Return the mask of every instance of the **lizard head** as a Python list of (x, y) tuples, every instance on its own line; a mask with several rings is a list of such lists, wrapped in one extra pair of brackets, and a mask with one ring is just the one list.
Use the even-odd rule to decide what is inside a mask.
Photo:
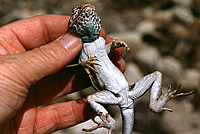
[(83, 41), (87, 43), (95, 41), (97, 38), (98, 40), (100, 29), (101, 31), (101, 20), (98, 16), (97, 14), (94, 6), (90, 4), (85, 4), (83, 5), (74, 7), (72, 11), (72, 14), (70, 19), (69, 22), (68, 27), (69, 25), (69, 30), (73, 33), (80, 35)]

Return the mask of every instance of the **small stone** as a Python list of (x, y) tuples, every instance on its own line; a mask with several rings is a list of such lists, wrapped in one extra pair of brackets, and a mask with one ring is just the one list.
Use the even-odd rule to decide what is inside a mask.
[(186, 69), (182, 78), (181, 76), (180, 82), (182, 86), (182, 88), (189, 89), (198, 89), (196, 88), (200, 87), (200, 71), (196, 69), (187, 69), (187, 71)]
[(178, 24), (174, 24), (170, 27), (170, 31), (172, 34), (173, 35), (176, 37), (181, 38), (187, 38), (189, 36), (189, 32), (188, 29), (187, 29), (182, 25)]
[(155, 66), (157, 63), (160, 57), (160, 54), (158, 50), (156, 49), (158, 48), (148, 46), (144, 48), (140, 50), (139, 50), (135, 53), (135, 57), (137, 61), (145, 65), (147, 65), (147, 66), (152, 68), (155, 67)]
[(154, 22), (149, 20), (144, 20), (141, 22), (136, 26), (139, 33), (143, 34), (150, 33), (154, 32), (156, 28), (156, 26)]
[(172, 20), (173, 15), (173, 11), (171, 10), (166, 10), (168, 11), (164, 10), (160, 10), (160, 11), (155, 13), (155, 18), (157, 21), (166, 22), (164, 23), (169, 22)]
[(196, 20), (195, 19), (192, 14), (189, 8), (178, 7), (178, 6), (174, 8), (173, 9), (174, 13), (175, 17), (176, 17), (187, 24), (194, 24), (192, 23)]
[(126, 66), (126, 70), (124, 74), (127, 80), (130, 85), (134, 83), (139, 79), (143, 77), (143, 74), (140, 69), (137, 65), (131, 62), (128, 62)]
[(128, 32), (113, 33), (112, 33), (107, 36), (113, 37), (111, 38), (123, 40), (127, 42), (141, 43), (142, 41), (142, 36), (139, 32), (131, 31), (126, 31)]
[[(172, 133), (179, 134), (198, 134), (200, 131), (200, 125), (199, 127), (200, 121), (200, 115), (198, 111), (196, 112), (195, 113), (192, 109), (192, 106), (190, 102), (188, 100), (178, 101), (173, 100), (173, 103), (171, 100), (167, 105), (167, 107), (172, 108), (174, 112), (173, 113), (167, 112), (166, 111), (163, 115), (163, 124), (168, 126), (168, 128), (170, 128)], [(195, 127), (191, 126), (194, 124), (197, 126)], [(188, 97), (190, 97), (189, 95)]]
[(154, 8), (150, 7), (148, 7), (144, 9), (142, 15), (143, 13), (144, 18), (149, 19), (153, 19), (154, 17), (154, 15), (156, 11), (155, 12)]
[(157, 69), (166, 74), (172, 77), (173, 78), (177, 79), (181, 76), (183, 69), (181, 64), (180, 61), (171, 56), (167, 56), (163, 58), (158, 59), (160, 60), (158, 61), (157, 62)]
[(186, 7), (190, 7), (192, 5), (193, 1), (194, 0), (173, 0), (174, 2), (182, 6)]

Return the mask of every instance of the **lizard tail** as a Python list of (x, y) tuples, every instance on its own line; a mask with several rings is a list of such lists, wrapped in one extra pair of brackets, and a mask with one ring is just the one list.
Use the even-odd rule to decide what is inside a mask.
[(122, 134), (132, 134), (133, 125), (134, 121), (134, 106), (132, 105), (128, 107), (120, 107), (121, 112), (122, 114), (123, 128), (122, 127), (123, 131), (122, 129)]

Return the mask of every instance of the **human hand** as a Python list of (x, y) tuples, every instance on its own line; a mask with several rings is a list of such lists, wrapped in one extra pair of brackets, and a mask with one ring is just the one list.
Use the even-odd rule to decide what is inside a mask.
[[(82, 99), (68, 102), (54, 104), (38, 109), (38, 106), (46, 104), (62, 96), (85, 88), (90, 86), (90, 82), (86, 74), (83, 69), (71, 68), (63, 68), (75, 58), (82, 48), (82, 42), (80, 38), (71, 34), (68, 29), (68, 23), (69, 17), (56, 15), (43, 15), (18, 21), (7, 25), (1, 28), (0, 29), (0, 110), (0, 133), (49, 133), (57, 130), (75, 125), (90, 118), (92, 114), (92, 112), (87, 103), (86, 99)], [(122, 72), (125, 70), (125, 62), (119, 57), (122, 53), (124, 49), (120, 48), (112, 52), (111, 58)], [(107, 43), (113, 40), (110, 38), (106, 38), (105, 30), (102, 30), (100, 35), (105, 38)]]

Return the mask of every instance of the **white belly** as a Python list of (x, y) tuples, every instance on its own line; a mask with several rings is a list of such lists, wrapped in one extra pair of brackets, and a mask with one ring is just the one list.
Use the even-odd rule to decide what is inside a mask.
[(112, 91), (110, 92), (118, 93), (122, 90), (128, 87), (128, 83), (125, 78), (123, 74), (121, 72), (110, 60), (106, 52), (105, 45), (105, 41), (101, 36), (99, 39), (92, 43), (88, 43), (84, 44), (84, 48), (83, 48), (89, 58), (91, 56), (96, 56), (98, 60), (99, 61), (94, 61), (100, 65), (94, 65), (94, 67), (97, 71), (101, 81), (103, 82), (107, 90)]

